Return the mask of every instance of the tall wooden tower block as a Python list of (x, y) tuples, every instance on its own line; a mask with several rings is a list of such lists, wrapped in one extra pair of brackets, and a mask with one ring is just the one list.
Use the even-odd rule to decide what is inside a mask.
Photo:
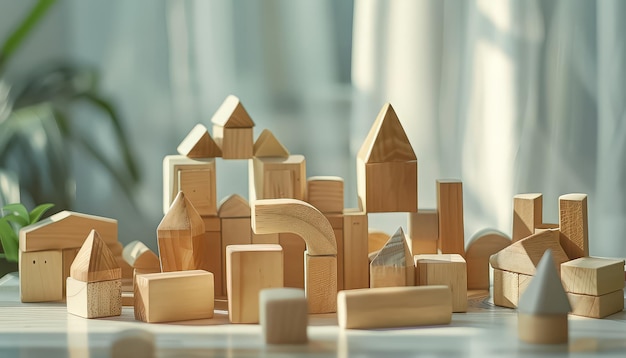
[(437, 189), (437, 204), (439, 227), (439, 239), (438, 243), (441, 253), (446, 254), (458, 254), (465, 257), (464, 240), (463, 196), (462, 183), (460, 180), (448, 179), (443, 180), (441, 179), (436, 181)]
[(163, 163), (163, 212), (167, 213), (171, 204), (176, 196), (180, 191), (184, 192), (188, 199), (194, 206), (201, 216), (217, 216), (216, 179), (216, 163), (214, 158), (192, 158), (182, 155), (171, 155), (165, 157)]
[(217, 143), (221, 148), (222, 152), (223, 159), (250, 159), (253, 155), (253, 131), (254, 123), (241, 103), (237, 96), (229, 95), (215, 113), (211, 120), (213, 124), (213, 134)]
[(160, 223), (157, 229), (157, 238), (162, 271), (165, 272), (173, 271), (192, 270), (196, 269), (197, 256), (201, 254), (198, 250), (193, 250), (201, 243), (197, 242), (205, 239), (205, 228), (203, 220), (191, 203), (185, 196), (183, 192), (179, 192), (170, 209), (166, 214)]
[(221, 149), (213, 139), (205, 126), (201, 124), (197, 124), (177, 148), (178, 153), (191, 158), (210, 158), (221, 157), (222, 155)]
[(589, 256), (588, 230), (587, 207), (587, 194), (567, 194), (559, 197), (559, 225), (561, 232), (561, 237), (560, 239), (561, 245), (570, 259), (574, 259)]
[(369, 213), (380, 212), (417, 212), (417, 175), (418, 171), (417, 158), (402, 126), (396, 114), (391, 105), (388, 103), (383, 106), (357, 155), (357, 176), (358, 194), (363, 204), (365, 211)]
[(515, 242), (534, 234), (536, 228), (540, 227), (543, 223), (542, 204), (543, 206), (542, 194), (538, 193), (530, 193), (526, 194), (518, 194), (514, 196), (514, 208), (512, 241)]
[(415, 286), (415, 269), (412, 256), (406, 242), (405, 235), (400, 227), (380, 251), (370, 264), (370, 288), (384, 287)]

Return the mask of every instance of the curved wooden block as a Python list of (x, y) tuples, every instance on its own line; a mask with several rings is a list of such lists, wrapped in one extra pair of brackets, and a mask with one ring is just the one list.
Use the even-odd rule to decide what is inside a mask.
[(466, 257), (468, 281), (468, 290), (489, 290), (490, 283), (489, 280), (489, 262), (490, 256), (500, 251), (511, 244), (511, 239), (506, 235), (495, 230), (482, 230), (473, 236), (469, 243), (466, 252)]
[(310, 256), (337, 255), (337, 245), (333, 229), (327, 218), (321, 212), (311, 205), (303, 201), (295, 199), (264, 199), (254, 201), (251, 206), (252, 211), (251, 218), (252, 227), (255, 233), (260, 234), (287, 233), (285, 232), (293, 233), (300, 236), (306, 243), (307, 251)]

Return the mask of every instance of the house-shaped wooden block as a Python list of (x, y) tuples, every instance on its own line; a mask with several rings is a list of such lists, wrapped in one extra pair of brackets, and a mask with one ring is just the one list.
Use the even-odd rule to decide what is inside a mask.
[(383, 107), (364, 142), (357, 156), (357, 176), (358, 194), (367, 212), (417, 212), (417, 158), (402, 126), (391, 105), (387, 103)]
[(237, 96), (229, 95), (216, 112), (211, 120), (213, 124), (213, 133), (215, 140), (222, 150), (222, 157), (225, 159), (250, 159), (253, 155), (253, 131), (254, 123), (243, 106)]

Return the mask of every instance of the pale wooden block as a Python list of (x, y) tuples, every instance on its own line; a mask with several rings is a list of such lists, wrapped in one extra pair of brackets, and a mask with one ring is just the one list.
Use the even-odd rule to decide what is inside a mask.
[(561, 277), (564, 287), (567, 292), (594, 296), (600, 296), (624, 288), (624, 261), (620, 260), (591, 257), (581, 257), (561, 264)]
[(156, 356), (155, 337), (151, 332), (139, 329), (127, 329), (116, 334), (111, 347), (111, 358), (153, 358)]
[(364, 188), (359, 191), (359, 196), (364, 205), (364, 209), (369, 213), (386, 212), (413, 212), (417, 211), (417, 187), (418, 167), (417, 160), (404, 162), (365, 163), (357, 158), (357, 170), (358, 188)]
[(221, 157), (222, 153), (220, 148), (210, 135), (207, 128), (201, 124), (197, 124), (189, 133), (179, 145), (177, 148), (179, 154), (192, 158), (206, 158)]
[(255, 142), (253, 147), (254, 157), (282, 157), (284, 158), (289, 157), (290, 153), (278, 140), (270, 130), (264, 129), (259, 136)]
[(463, 205), (463, 197), (462, 182), (459, 180), (440, 180), (436, 181), (437, 187), (437, 204), (439, 227), (439, 246), (441, 253), (448, 254), (458, 254), (465, 257), (464, 230)]
[[(222, 255), (221, 259), (222, 263), (222, 272), (226, 273), (226, 248), (230, 245), (241, 245), (252, 244), (251, 235), (251, 221), (250, 217), (243, 217), (241, 218), (222, 218), (222, 223), (221, 225), (222, 229), (221, 233), (222, 247)], [(221, 289), (224, 295), (227, 295), (227, 287), (226, 280), (222, 280), (222, 287)]]
[(529, 193), (525, 194), (518, 194), (513, 197), (514, 202), (513, 225), (512, 241), (514, 242), (534, 234), (534, 230), (543, 223), (543, 216), (542, 211), (543, 205), (542, 194), (538, 193)]
[(309, 313), (313, 314), (322, 313), (331, 313), (336, 312), (337, 296), (337, 259), (335, 255), (321, 256), (312, 256), (305, 251), (305, 288), (306, 296), (308, 301)]
[(227, 296), (222, 284), (225, 282), (225, 275), (226, 275), (222, 259), (222, 245), (220, 231), (216, 232), (206, 231), (203, 236), (194, 237), (194, 250), (197, 254), (194, 261), (194, 267), (197, 269), (207, 271), (213, 273), (214, 277), (214, 297), (218, 298)]
[(76, 280), (87, 282), (109, 281), (110, 280), (121, 279), (121, 270), (113, 254), (100, 237), (97, 231), (92, 230), (81, 247), (71, 265), (70, 270), (70, 276)]
[(177, 174), (179, 186), (178, 190), (184, 192), (186, 196), (200, 215), (205, 216), (217, 215), (216, 182), (216, 172), (214, 167), (210, 169), (179, 169)]
[(183, 155), (169, 155), (164, 158), (163, 163), (163, 214), (167, 213), (178, 192), (181, 191), (181, 184), (179, 180), (179, 172), (184, 171), (201, 171), (201, 173), (210, 173), (210, 181), (202, 184), (207, 186), (199, 189), (202, 192), (208, 192), (204, 194), (212, 197), (211, 202), (215, 207), (210, 210), (213, 213), (209, 215), (215, 215), (216, 203), (216, 162), (214, 158), (190, 158)]
[(283, 287), (283, 253), (280, 245), (266, 245), (231, 245), (226, 248), (226, 262), (228, 303), (229, 319), (231, 323), (259, 323), (259, 290), (266, 288)]
[(304, 253), (306, 249), (305, 241), (299, 235), (288, 233), (278, 234), (279, 238), (279, 245), (283, 248), (284, 266), (284, 286), (294, 288), (304, 288), (305, 279), (304, 276)]
[(217, 215), (221, 218), (249, 218), (251, 215), (251, 210), (249, 204), (246, 199), (237, 194), (232, 194), (221, 201), (219, 205), (218, 213)]
[(567, 314), (563, 315), (534, 315), (518, 313), (518, 333), (520, 340), (528, 343), (537, 344), (560, 344), (568, 342), (568, 319)]
[(259, 301), (260, 322), (265, 342), (269, 344), (303, 344), (307, 342), (308, 308), (304, 290), (291, 288), (273, 288), (260, 290), (260, 303)]
[(468, 290), (489, 290), (490, 285), (489, 276), (489, 262), (490, 256), (500, 251), (511, 244), (511, 240), (504, 234), (494, 231), (483, 231), (478, 233), (475, 237), (471, 239), (466, 251), (466, 257), (468, 280)]
[(24, 252), (20, 250), (19, 255), (20, 297), (22, 302), (39, 302), (58, 301), (63, 299), (64, 295), (62, 291), (63, 286), (63, 255), (61, 250), (54, 250), (30, 252)]
[(532, 276), (505, 271), (497, 269), (494, 269), (493, 300), (495, 305), (510, 308), (516, 308), (519, 302), (519, 299), (528, 286), (532, 279)]
[(150, 323), (180, 321), (213, 318), (214, 307), (213, 274), (202, 270), (189, 270), (187, 271), (167, 272), (137, 275), (135, 289), (135, 304), (134, 311), (136, 319)]
[(436, 209), (418, 209), (418, 212), (413, 212), (409, 213), (408, 228), (408, 233), (407, 238), (409, 247), (412, 255), (423, 254), (436, 254), (438, 247), (439, 229), (438, 214)]
[(444, 285), (450, 287), (452, 294), (452, 302), (453, 312), (467, 312), (467, 276), (466, 263), (462, 256), (458, 254), (444, 254), (442, 255), (414, 255), (416, 277), (419, 276), (419, 285)]
[(307, 183), (307, 201), (323, 213), (342, 213), (344, 208), (344, 181), (341, 177), (327, 176), (316, 176), (308, 178)]
[(368, 253), (377, 252), (381, 250), (390, 238), (391, 236), (384, 232), (378, 230), (372, 229), (368, 229)]
[(250, 184), (250, 201), (261, 199), (267, 199), (290, 198), (301, 200), (306, 200), (306, 166), (305, 157), (301, 155), (291, 155), (286, 158), (269, 157), (265, 158), (260, 158), (254, 157), (251, 162), (252, 170), (252, 181)]
[(123, 254), (124, 260), (135, 269), (145, 270), (154, 272), (160, 272), (160, 262), (158, 256), (141, 241), (135, 240), (124, 247)]
[(80, 248), (75, 248), (73, 249), (66, 249), (62, 250), (63, 269), (62, 276), (62, 291), (63, 297), (65, 297), (66, 291), (66, 281), (67, 277), (70, 277), (70, 269), (73, 262)]
[(569, 258), (572, 259), (589, 256), (588, 229), (587, 206), (587, 194), (567, 194), (559, 197), (559, 225), (561, 233), (560, 241), (563, 248)]
[(343, 229), (336, 229), (334, 230), (337, 243), (337, 290), (344, 290), (344, 252), (343, 233)]
[(619, 290), (598, 296), (596, 296), (572, 293), (568, 292), (567, 296), (572, 306), (572, 315), (582, 316), (594, 318), (603, 318), (618, 312), (621, 312), (624, 308), (624, 291), (621, 289)]
[(67, 309), (69, 313), (85, 318), (95, 318), (115, 316), (121, 315), (122, 302), (121, 295), (121, 279), (93, 282), (85, 282), (77, 280), (68, 276), (66, 284), (67, 291), (66, 295), (67, 301)]
[(228, 128), (215, 125), (213, 127), (213, 133), (215, 137), (215, 141), (220, 147), (222, 151), (222, 159), (249, 159), (253, 157), (253, 145), (254, 141), (253, 136), (253, 128)]
[(350, 290), (351, 291), (340, 291), (337, 296), (337, 312), (339, 327), (346, 329), (368, 329), (450, 324), (452, 315), (452, 297), (450, 289), (446, 286), (424, 286), (422, 287), (394, 287)]
[(370, 264), (370, 287), (374, 288), (379, 287), (412, 286), (415, 285), (415, 266), (407, 244), (406, 237), (401, 227), (396, 232), (379, 252)]
[(344, 289), (350, 289), (365, 288), (369, 287), (369, 270), (368, 249), (368, 218), (365, 212), (358, 209), (345, 209), (343, 217), (343, 245)]

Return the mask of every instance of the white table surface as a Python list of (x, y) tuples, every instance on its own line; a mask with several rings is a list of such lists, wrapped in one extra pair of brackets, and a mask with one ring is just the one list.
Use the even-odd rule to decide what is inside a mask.
[(570, 333), (569, 344), (555, 345), (533, 345), (522, 343), (517, 339), (517, 311), (493, 306), (490, 299), (471, 300), (467, 313), (453, 314), (451, 325), (395, 329), (367, 330), (343, 330), (338, 328), (335, 314), (310, 316), (308, 345), (270, 346), (263, 344), (260, 325), (229, 325), (226, 311), (216, 311), (213, 319), (164, 324), (151, 324), (135, 321), (132, 307), (124, 307), (121, 316), (101, 319), (84, 319), (67, 313), (64, 303), (21, 303), (19, 299), (19, 281), (13, 273), (0, 279), (0, 357), (109, 357), (111, 341), (119, 331), (132, 328), (148, 330), (156, 336), (157, 357), (228, 357), (251, 356), (280, 357), (299, 356), (322, 357), (393, 357), (416, 356), (424, 357), (445, 356), (508, 357), (579, 356), (626, 357), (626, 310), (601, 320), (573, 316), (569, 315)]

